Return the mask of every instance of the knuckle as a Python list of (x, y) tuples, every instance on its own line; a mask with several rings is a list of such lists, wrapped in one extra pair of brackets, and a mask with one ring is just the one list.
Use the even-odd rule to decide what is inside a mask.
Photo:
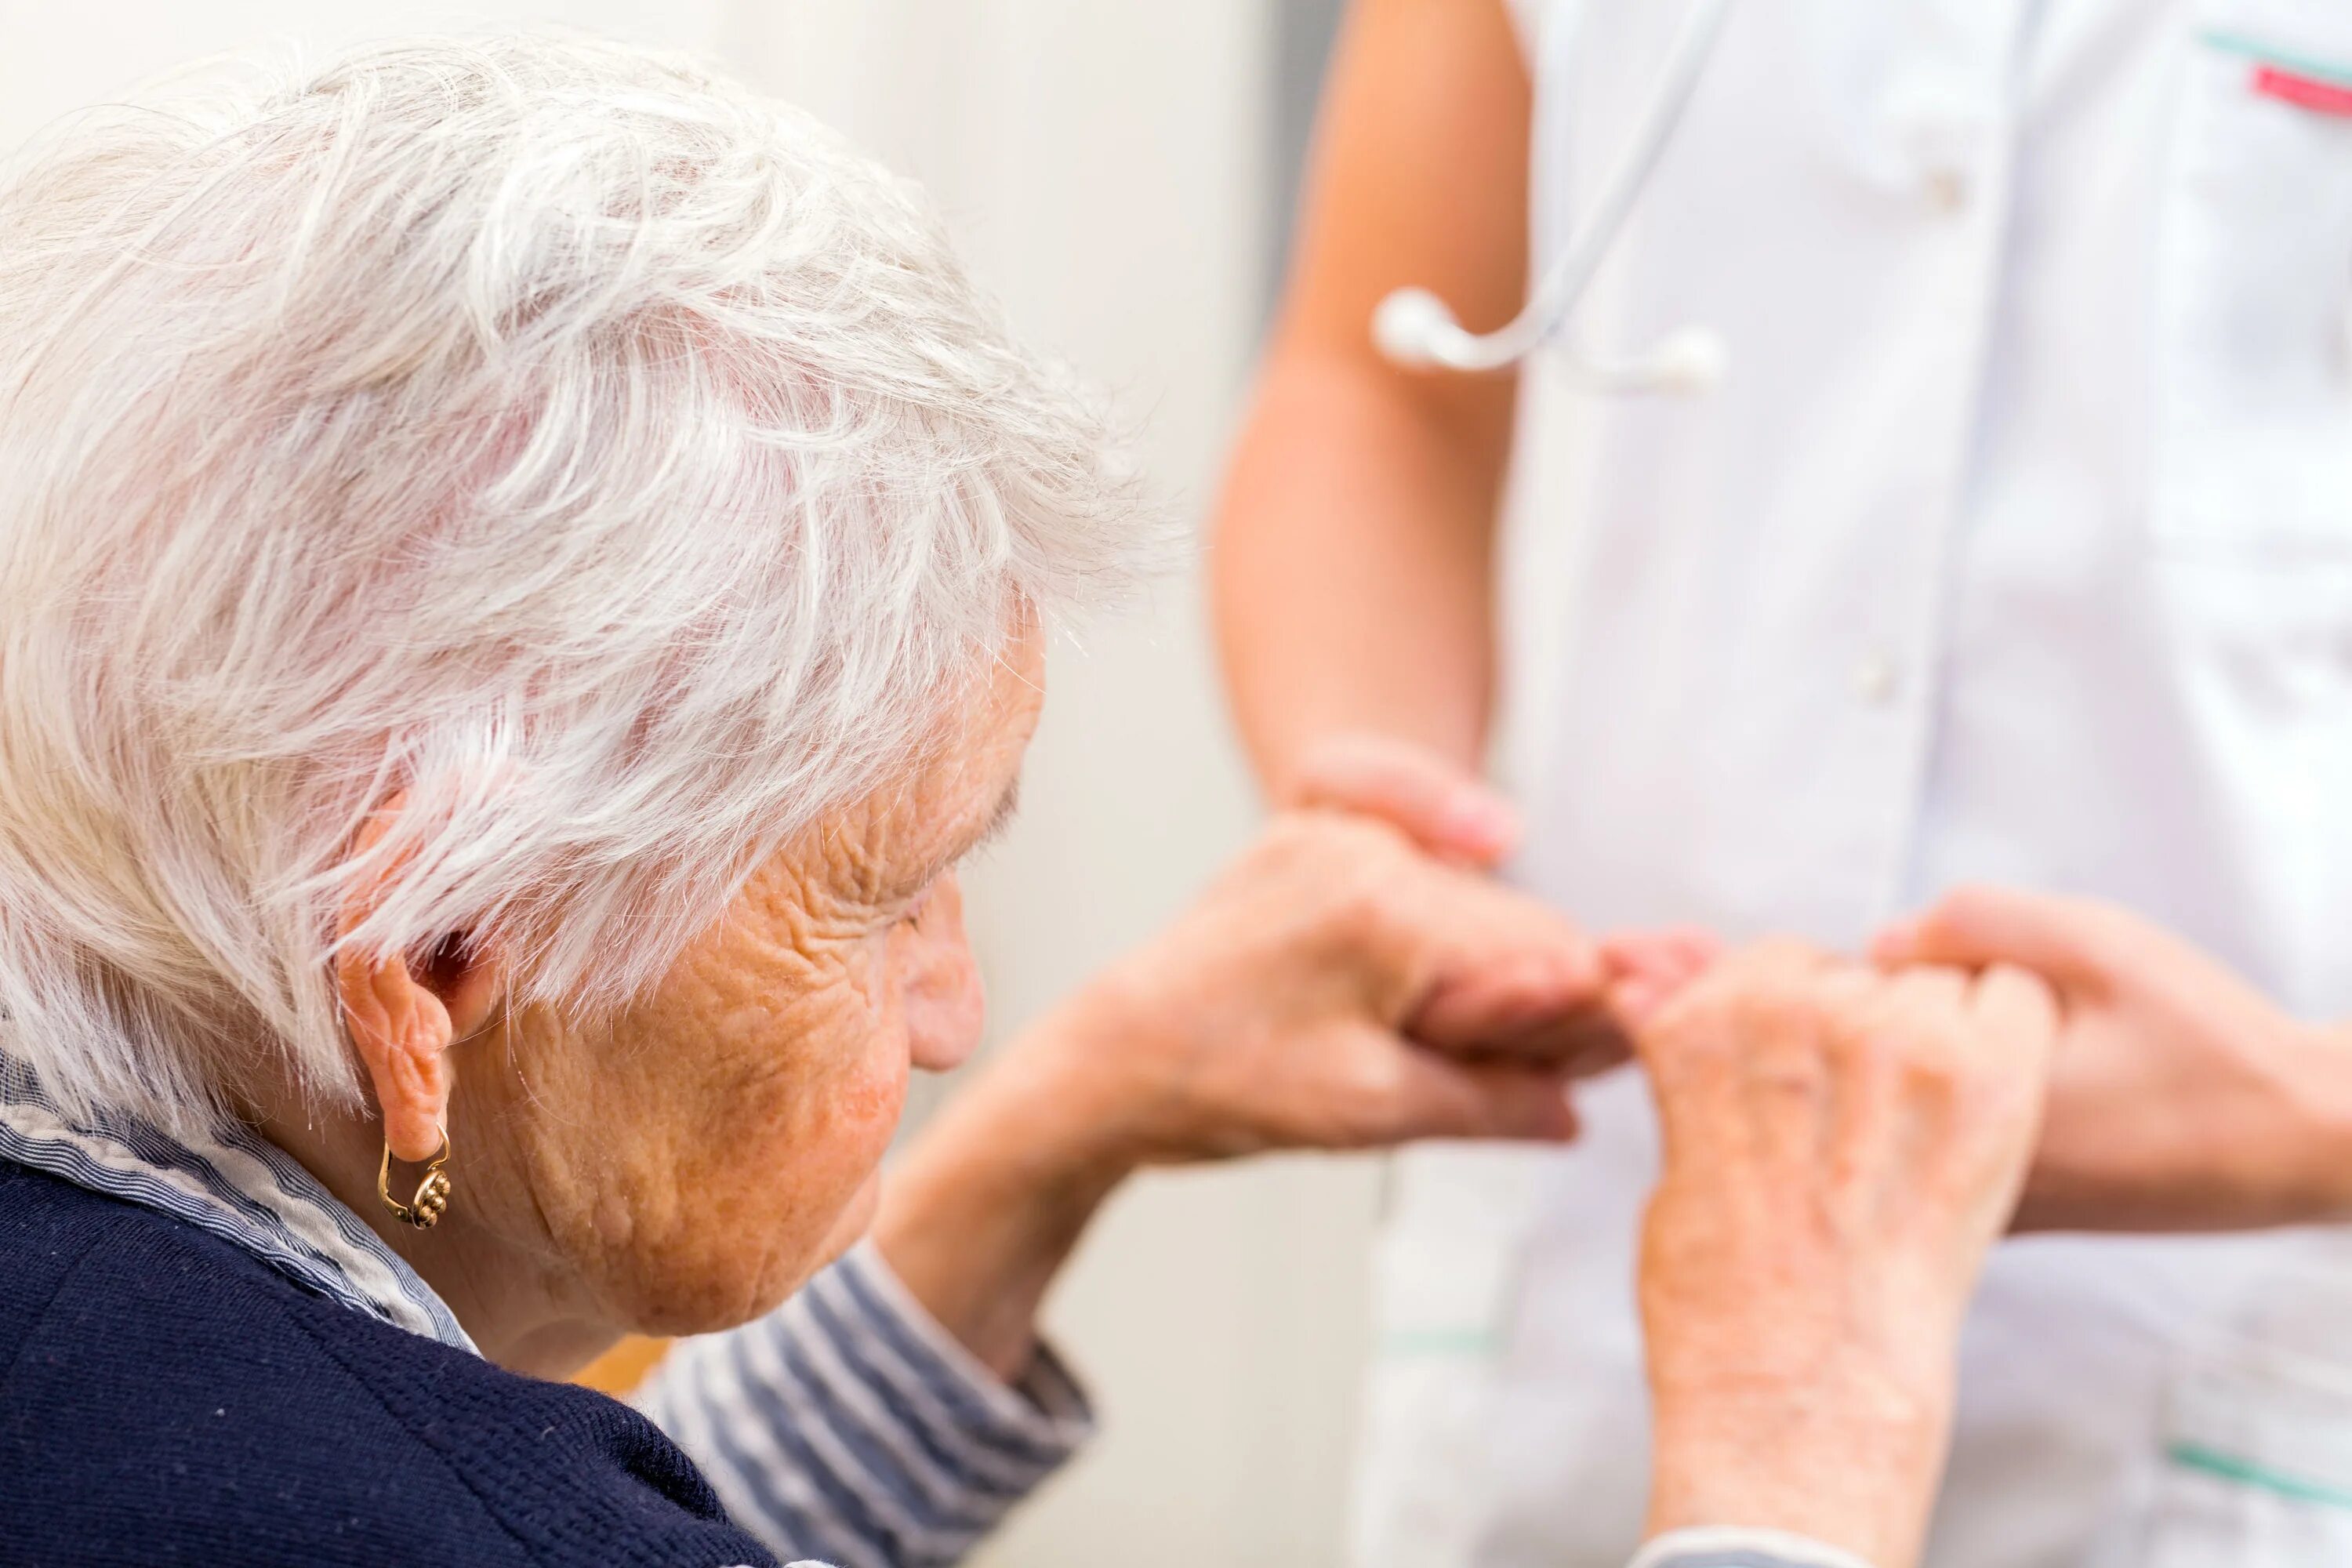
[(1748, 1031), (1782, 1048), (1817, 1045), (1833, 1031), (1821, 998), (1807, 985), (1791, 976), (1777, 975), (1755, 987), (1746, 1000), (1743, 1021)]
[(1310, 862), (1322, 853), (1335, 819), (1326, 813), (1291, 809), (1274, 817), (1262, 831), (1251, 857), (1255, 860), (1286, 868), (1297, 862)]
[(1393, 858), (1402, 842), (1396, 830), (1372, 819), (1335, 811), (1311, 810), (1285, 813), (1271, 825), (1262, 839), (1268, 851), (1304, 871), (1325, 871)]
[(1322, 924), (1333, 938), (1351, 948), (1360, 949), (1379, 944), (1394, 927), (1399, 913), (1393, 889), (1370, 868), (1357, 863), (1329, 868), (1321, 900)]
[(1389, 1053), (1360, 1052), (1339, 1069), (1330, 1087), (1334, 1112), (1339, 1121), (1360, 1138), (1376, 1138), (1408, 1121), (1415, 1111), (1407, 1074), (1402, 1061)]
[(1248, 867), (1260, 879), (1277, 885), (1325, 920), (1337, 921), (1371, 913), (1386, 884), (1380, 850), (1381, 831), (1367, 824), (1326, 813), (1290, 813), (1276, 819), (1263, 834), (1249, 857)]
[(1342, 1074), (1342, 1089), (1348, 1098), (1360, 1104), (1389, 1104), (1401, 1098), (1405, 1087), (1405, 1075), (1401, 1058), (1393, 1053), (1382, 1051), (1359, 1051), (1351, 1053)]
[(1685, 997), (1656, 1020), (1642, 1037), (1645, 1054), (1655, 1066), (1697, 1068), (1729, 1059), (1730, 1043), (1738, 1032), (1739, 1013), (1737, 998), (1712, 993)]

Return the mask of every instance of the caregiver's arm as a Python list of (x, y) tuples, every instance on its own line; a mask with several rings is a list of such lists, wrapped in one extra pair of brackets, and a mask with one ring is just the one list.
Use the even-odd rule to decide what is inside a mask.
[(1951, 1417), (1960, 1323), (1985, 1255), (2013, 1211), (2034, 1142), (2056, 1021), (2050, 992), (2025, 971), (1916, 969), (1891, 978), (1791, 946), (1768, 946), (1723, 961), (1642, 1029), (1639, 1043), (1663, 1130), (1664, 1169), (1643, 1220), (1639, 1294), (1654, 1421), (1650, 1526), (1662, 1563), (1828, 1563), (1860, 1559), (1878, 1568), (1915, 1563), (1942, 1467)]
[(2039, 972), (2058, 993), (2064, 1015), (2045, 1130), (2019, 1220), (2022, 1228), (2210, 1230), (2339, 1220), (2352, 1215), (2352, 1029), (2294, 1019), (2225, 967), (2141, 918), (2111, 905), (1992, 887), (1957, 890), (1924, 915), (1882, 937), (1878, 956), (1887, 963), (2016, 964)]
[(1311, 814), (1281, 820), (1186, 916), (1017, 1039), (952, 1102), (889, 1176), (876, 1237), (880, 1254), (933, 1316), (986, 1364), (1009, 1376), (1034, 1355), (1035, 1309), (1092, 1213), (1138, 1167), (1230, 1158), (1272, 1150), (1370, 1148), (1432, 1135), (1561, 1140), (1575, 1131), (1564, 1088), (1570, 1076), (1612, 1060), (1620, 1040), (1605, 1011), (1599, 959), (1570, 925), (1535, 901), (1429, 861), (1384, 826)]
[(1406, 284), (1433, 288), (1474, 329), (1497, 326), (1517, 310), (1525, 284), (1529, 84), (1502, 0), (1355, 0), (1328, 79), (1294, 266), (1247, 424), (1232, 459), (1212, 552), (1218, 631), (1234, 708), (1259, 773), (1278, 803), (1301, 802), (1299, 770), (1318, 745), (1343, 736), (1370, 734), (1423, 750), (1462, 780), (1474, 777), (1481, 758), (1493, 679), (1491, 578), (1495, 516), (1511, 431), (1514, 386), (1508, 378), (1402, 372), (1377, 355), (1368, 334), (1372, 310), (1389, 290)]

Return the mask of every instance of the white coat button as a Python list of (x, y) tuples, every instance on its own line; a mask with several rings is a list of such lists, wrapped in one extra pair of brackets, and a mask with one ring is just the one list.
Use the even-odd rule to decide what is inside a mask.
[(1972, 195), (1971, 184), (1966, 170), (1947, 166), (1929, 171), (1925, 181), (1929, 200), (1939, 212), (1948, 215), (1958, 215), (1968, 209)]
[(1885, 707), (1899, 697), (1902, 683), (1900, 670), (1893, 659), (1884, 654), (1873, 653), (1858, 661), (1852, 675), (1854, 693), (1861, 700), (1873, 706)]

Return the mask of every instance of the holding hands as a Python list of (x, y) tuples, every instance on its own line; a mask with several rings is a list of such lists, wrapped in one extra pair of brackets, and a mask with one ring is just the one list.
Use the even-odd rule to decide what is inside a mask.
[(1032, 1354), (1037, 1302), (1096, 1208), (1135, 1169), (1286, 1150), (1374, 1148), (1426, 1137), (1572, 1138), (1571, 1082), (1639, 1055), (1663, 1127), (1664, 1167), (1644, 1219), (1639, 1283), (1656, 1423), (1654, 1530), (1718, 1523), (1798, 1531), (1894, 1568), (1915, 1561), (1945, 1452), (1961, 1320), (1990, 1246), (2011, 1225), (2160, 1228), (2266, 1225), (2338, 1212), (2352, 1200), (2352, 1049), (2284, 1016), (2218, 965), (2117, 910), (2023, 894), (1965, 891), (1882, 939), (1868, 964), (1777, 942), (1722, 957), (1711, 937), (1689, 931), (1591, 941), (1559, 913), (1486, 878), (1517, 832), (1507, 804), (1435, 754), (1389, 741), (1346, 740), (1309, 754), (1284, 788), (1285, 815), (1181, 918), (1009, 1045), (903, 1162), (887, 1191), (877, 1238), (904, 1281), (982, 1361), (1010, 1374)]
[[(1871, 955), (1887, 970), (1927, 964), (1973, 973), (2005, 965), (2035, 973), (2057, 994), (2063, 1023), (2053, 1063), (2046, 1124), (2017, 1220), (2021, 1229), (2168, 1230), (2234, 1229), (2335, 1218), (2352, 1209), (2352, 1038), (2291, 1017), (2221, 964), (2146, 921), (2111, 905), (2007, 889), (1969, 888), (1881, 935)], [(1383, 736), (1349, 733), (1308, 750), (1282, 786), (1290, 803), (1357, 812), (1389, 823), (1433, 857), (1469, 868), (1493, 868), (1516, 845), (1518, 821), (1509, 803), (1473, 773), (1431, 751)], [(1704, 970), (1717, 951), (1705, 932), (1614, 935), (1598, 945), (1618, 1017), (1636, 1024)]]
[(1881, 963), (2028, 966), (2057, 991), (2063, 1016), (2044, 1131), (2019, 1220), (2023, 1228), (2192, 1230), (2247, 1228), (2341, 1217), (2352, 1205), (2352, 1046), (2337, 1032), (2293, 1018), (2209, 956), (2141, 919), (2110, 904), (1981, 887), (1956, 891), (1918, 919), (1885, 933), (1876, 947)]
[[(1881, 936), (1866, 966), (1773, 943), (1716, 963), (1714, 943), (1693, 933), (1613, 938), (1598, 948), (1616, 1019), (1635, 1037), (1662, 1123), (1664, 1167), (1645, 1217), (1640, 1289), (1657, 1428), (1653, 1530), (1726, 1523), (1797, 1531), (1891, 1566), (1916, 1559), (1942, 1460), (1960, 1319), (1989, 1247), (2005, 1227), (2164, 1230), (2243, 1228), (2342, 1217), (2352, 1199), (2352, 1038), (2289, 1016), (2223, 966), (2147, 922), (2110, 905), (2005, 889), (1966, 889)], [(1309, 753), (1288, 784), (1293, 800), (1377, 816), (1437, 858), (1491, 868), (1511, 849), (1517, 824), (1503, 800), (1444, 758), (1398, 742), (1359, 737)]]
[[(2340, 1217), (2352, 1206), (2352, 1038), (2291, 1017), (2221, 964), (2147, 921), (2111, 905), (2016, 890), (1975, 887), (1952, 893), (1921, 916), (1884, 932), (1871, 955), (1886, 970), (1927, 964), (1972, 973), (2004, 964), (2037, 973), (2057, 994), (2063, 1024), (2053, 1064), (2046, 1126), (2017, 1219), (2021, 1228), (2184, 1230), (2242, 1228)], [(1383, 736), (1347, 733), (1307, 749), (1279, 786), (1286, 803), (1358, 813), (1390, 824), (1432, 857), (1465, 868), (1492, 869), (1514, 847), (1519, 827), (1511, 805), (1473, 773), (1430, 750)], [(1634, 1026), (1706, 968), (1717, 948), (1704, 933), (1677, 931), (1612, 936), (1597, 945), (1616, 1019)]]
[(1639, 1289), (1656, 1428), (1652, 1530), (1728, 1524), (1788, 1531), (1845, 1548), (1885, 1568), (1915, 1560), (1944, 1455), (1960, 1318), (1988, 1249), (2008, 1223), (2031, 1156), (2058, 1014), (2041, 981), (2005, 965), (1977, 973), (1924, 966), (1888, 975), (1793, 944), (1764, 944), (1727, 960), (1663, 1008), (1641, 1033), (1641, 1053), (1661, 1120), (1664, 1164), (1643, 1227)]
[(2294, 1021), (2221, 965), (2144, 921), (2105, 904), (1979, 888), (1957, 892), (1875, 943), (1875, 970), (1771, 945), (1727, 959), (1653, 1017), (1638, 1037), (1664, 1132), (1664, 1172), (1645, 1218), (1640, 1288), (1656, 1428), (1653, 1530), (1727, 1523), (1798, 1531), (1891, 1568), (1916, 1561), (1941, 1465), (1960, 1317), (1989, 1246), (2005, 1226), (2108, 1229), (2238, 1228), (2339, 1216), (2352, 1203), (2352, 1049), (2326, 1030)]
[(1009, 1374), (1034, 1352), (1034, 1313), (1052, 1277), (1099, 1205), (1134, 1170), (1293, 1149), (1357, 1150), (1435, 1136), (1562, 1141), (1577, 1131), (1568, 1089), (1574, 1077), (1622, 1062), (1631, 1049), (1609, 959), (1570, 921), (1540, 902), (1432, 857), (1384, 823), (1331, 811), (1297, 811), (1281, 817), (1174, 923), (1024, 1032), (940, 1115), (887, 1182), (875, 1235), (895, 1270), (939, 1320), (987, 1363)]

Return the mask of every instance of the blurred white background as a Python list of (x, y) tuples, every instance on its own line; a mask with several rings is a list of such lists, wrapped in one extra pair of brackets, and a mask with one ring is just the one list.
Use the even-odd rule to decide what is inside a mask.
[[(0, 144), (191, 57), (284, 38), (318, 49), (396, 31), (552, 21), (696, 51), (762, 89), (806, 105), (928, 184), (1019, 326), (1113, 389), (1147, 432), (1146, 457), (1158, 490), (1196, 519), (1209, 500), (1266, 305), (1305, 113), (1334, 0), (0, 0)], [(1139, 1182), (1097, 1230), (1053, 1309), (1060, 1339), (1090, 1377), (1107, 1416), (1107, 1437), (991, 1551), (995, 1567), (1308, 1567), (1337, 1563), (1358, 1368), (1366, 1344), (1362, 1274), (1379, 1173), (1369, 1163), (1287, 1162)], [(1047, 716), (1028, 769), (1023, 822), (971, 878), (974, 917), (1000, 1037), (1169, 916), (1249, 833), (1256, 807), (1221, 710), (1196, 579), (1172, 584), (1158, 605), (1055, 653)]]

